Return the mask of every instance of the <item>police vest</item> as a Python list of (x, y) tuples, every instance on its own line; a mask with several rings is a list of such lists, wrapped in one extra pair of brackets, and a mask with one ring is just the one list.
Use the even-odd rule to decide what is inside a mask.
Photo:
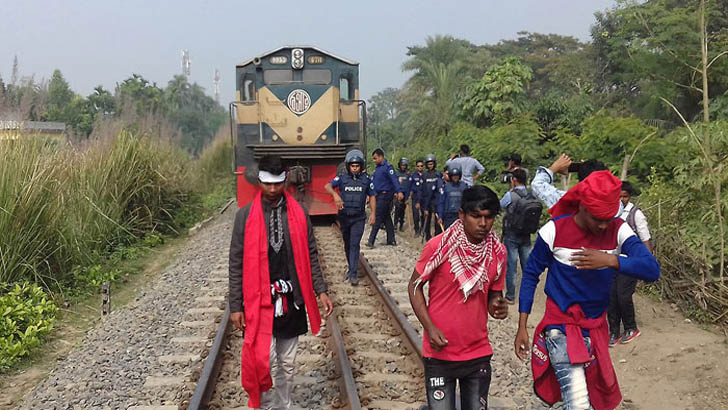
[(371, 187), (371, 182), (367, 174), (360, 174), (358, 178), (353, 178), (350, 174), (340, 175), (341, 180), (340, 191), (341, 196), (344, 203), (344, 214), (351, 216), (364, 213), (367, 196), (367, 192)]
[(466, 183), (461, 182), (457, 184), (450, 182), (445, 185), (443, 190), (446, 197), (444, 208), (445, 215), (450, 215), (457, 214), (460, 208), (462, 202), (462, 198), (463, 192), (467, 187)]
[(398, 180), (400, 184), (401, 189), (405, 192), (407, 184), (408, 183), (409, 173), (407, 172), (403, 172), (399, 171), (401, 172), (397, 172)]

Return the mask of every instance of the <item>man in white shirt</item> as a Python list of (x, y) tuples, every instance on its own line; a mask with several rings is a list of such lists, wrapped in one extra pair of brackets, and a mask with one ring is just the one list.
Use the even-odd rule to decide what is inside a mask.
[[(610, 305), (608, 311), (608, 318), (610, 330), (610, 339), (609, 344), (611, 348), (618, 343), (626, 344), (630, 342), (641, 334), (637, 327), (633, 299), (633, 295), (637, 282), (636, 278), (618, 273), (613, 281), (610, 294)], [(625, 181), (622, 184), (621, 199), (623, 207), (623, 211), (620, 216), (632, 229), (651, 253), (652, 251), (651, 237), (646, 218), (643, 212), (631, 202), (631, 198), (639, 194), (629, 182)], [(624, 328), (624, 334), (620, 330), (622, 324)]]

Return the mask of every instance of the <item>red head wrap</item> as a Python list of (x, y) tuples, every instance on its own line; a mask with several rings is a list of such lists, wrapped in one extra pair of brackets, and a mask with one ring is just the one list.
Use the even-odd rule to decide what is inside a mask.
[(583, 204), (586, 210), (594, 217), (600, 219), (610, 219), (615, 217), (619, 211), (620, 205), (621, 181), (617, 178), (608, 170), (594, 172), (569, 190), (549, 211), (552, 217), (556, 217), (567, 214), (575, 214), (579, 208), (579, 204)]

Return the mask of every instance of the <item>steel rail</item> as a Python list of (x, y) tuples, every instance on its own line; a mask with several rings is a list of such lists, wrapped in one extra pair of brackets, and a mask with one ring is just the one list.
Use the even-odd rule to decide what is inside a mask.
[(390, 316), (394, 321), (397, 327), (399, 327), (405, 337), (404, 337), (411, 352), (418, 356), (418, 364), (423, 371), (424, 365), (422, 358), (422, 341), (418, 334), (409, 322), (370, 265), (363, 253), (361, 252), (359, 262), (362, 269), (368, 277), (376, 290), (378, 295), (384, 304)]
[(223, 346), (227, 334), (231, 324), (230, 317), (230, 309), (228, 305), (223, 314), (221, 322), (216, 334), (212, 347), (209, 352), (195, 390), (188, 406), (188, 410), (195, 410), (206, 409), (210, 398), (214, 390), (222, 363), (223, 353)]
[(340, 326), (334, 312), (330, 317), (326, 319), (328, 327), (331, 333), (330, 341), (333, 345), (332, 349), (337, 357), (336, 366), (337, 370), (341, 376), (340, 381), (340, 386), (342, 398), (345, 398), (348, 404), (349, 410), (361, 410), (361, 405), (357, 387), (347, 353)]

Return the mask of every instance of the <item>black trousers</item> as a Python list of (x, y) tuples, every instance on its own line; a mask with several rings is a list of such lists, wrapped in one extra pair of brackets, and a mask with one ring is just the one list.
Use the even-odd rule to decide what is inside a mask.
[(374, 244), (376, 239), (377, 234), (382, 225), (385, 227), (387, 236), (387, 243), (391, 244), (395, 243), (395, 238), (394, 227), (391, 216), (394, 192), (384, 192), (376, 194), (376, 216), (374, 225), (372, 227), (368, 242), (370, 244)]
[(399, 226), (400, 230), (403, 228), (405, 221), (405, 213), (407, 205), (406, 201), (400, 201), (395, 199), (394, 204), (395, 209), (394, 226)]
[(438, 234), (442, 233), (442, 230), (434, 215), (436, 211), (434, 204), (429, 208), (429, 213), (426, 217), (425, 215), (422, 229), (424, 229), (424, 235), (426, 240), (431, 239), (433, 235), (431, 234), (430, 225), (434, 222), (434, 236), (438, 235)]
[(488, 397), (491, 380), (491, 355), (466, 361), (448, 361), (429, 358), (424, 358), (426, 390), (429, 410), (456, 410), (456, 398), (455, 389), (456, 381), (460, 386), (461, 410), (475, 410), (488, 408)]
[(637, 279), (630, 276), (618, 273), (613, 281), (610, 293), (610, 304), (608, 310), (608, 317), (610, 333), (618, 335), (621, 334), (620, 329), (620, 324), (622, 324), (625, 332), (637, 329), (633, 299), (633, 294), (636, 288)]
[(357, 277), (360, 250), (360, 244), (364, 231), (366, 219), (366, 215), (352, 216), (342, 215), (341, 212), (338, 216), (340, 223), (342, 236), (344, 241), (344, 245), (348, 263), (347, 278)]
[(411, 207), (412, 214), (413, 220), (414, 230), (416, 234), (419, 234), (421, 225), (422, 225), (424, 217), (423, 212), (421, 209), (417, 209), (415, 205), (417, 202), (413, 199)]

